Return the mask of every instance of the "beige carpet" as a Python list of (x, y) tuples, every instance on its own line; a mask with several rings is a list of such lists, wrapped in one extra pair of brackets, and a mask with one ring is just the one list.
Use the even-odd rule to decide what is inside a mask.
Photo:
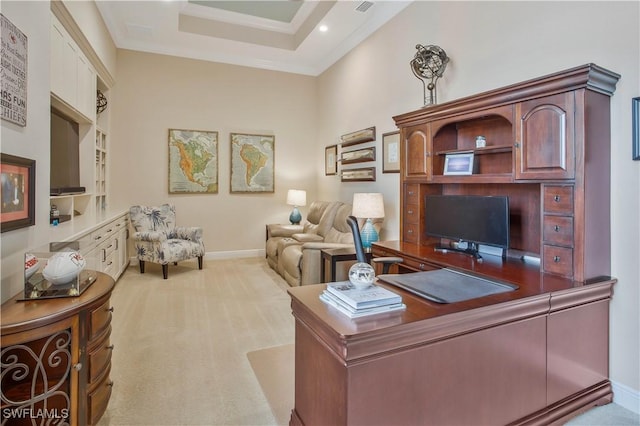
[(247, 354), (248, 359), (272, 410), (278, 424), (283, 425), (288, 424), (294, 400), (294, 369), (290, 368), (294, 365), (294, 344), (269, 348), (251, 352)]
[[(111, 341), (114, 345), (111, 378), (114, 382), (113, 392), (106, 412), (98, 426), (154, 425), (287, 425), (293, 404), (294, 372), (294, 325), (286, 283), (268, 267), (264, 258), (205, 261), (204, 270), (198, 271), (195, 261), (169, 267), (169, 280), (163, 280), (160, 266), (148, 264), (146, 274), (140, 275), (136, 266), (130, 267), (117, 284), (111, 300), (114, 308)], [(591, 410), (571, 421), (571, 425), (638, 425), (638, 415), (613, 404)]]
[[(98, 425), (288, 425), (288, 416), (283, 413), (291, 410), (294, 366), (289, 356), (277, 367), (280, 352), (276, 348), (294, 344), (294, 325), (286, 283), (268, 267), (264, 258), (241, 259), (206, 261), (203, 271), (198, 270), (195, 261), (169, 266), (169, 279), (163, 281), (160, 266), (148, 264), (146, 274), (139, 274), (137, 266), (129, 268), (117, 283), (112, 299), (114, 309), (111, 341), (114, 345), (111, 378), (115, 383), (108, 408)], [(271, 377), (262, 373), (263, 367), (280, 373)], [(264, 390), (277, 389), (272, 396), (265, 396)], [(279, 401), (280, 395), (286, 395), (287, 400)]]

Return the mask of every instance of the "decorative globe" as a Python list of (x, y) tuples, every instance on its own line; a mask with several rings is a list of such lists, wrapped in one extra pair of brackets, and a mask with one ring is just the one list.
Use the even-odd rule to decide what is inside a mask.
[(349, 269), (349, 281), (354, 285), (357, 290), (365, 289), (372, 285), (374, 281), (375, 277), (375, 272), (373, 267), (367, 263), (356, 263)]

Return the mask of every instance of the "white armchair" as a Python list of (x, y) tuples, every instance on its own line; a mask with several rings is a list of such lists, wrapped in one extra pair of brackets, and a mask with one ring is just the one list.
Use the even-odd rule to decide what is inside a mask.
[(130, 207), (130, 219), (135, 231), (133, 237), (136, 253), (139, 263), (141, 273), (145, 273), (145, 261), (162, 264), (163, 279), (168, 278), (168, 264), (194, 258), (198, 258), (198, 268), (202, 269), (203, 265), (204, 247), (201, 227), (175, 227), (176, 219), (175, 206), (166, 204), (157, 207), (135, 206)]

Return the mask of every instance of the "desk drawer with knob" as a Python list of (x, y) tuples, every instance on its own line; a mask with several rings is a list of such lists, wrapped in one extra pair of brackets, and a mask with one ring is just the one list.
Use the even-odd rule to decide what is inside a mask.
[(403, 233), (404, 241), (412, 243), (418, 243), (420, 230), (420, 184), (406, 184), (404, 194), (405, 207), (402, 213), (403, 217)]
[(571, 278), (573, 274), (573, 250), (575, 242), (574, 225), (574, 188), (570, 185), (556, 185), (552, 184), (543, 186), (542, 190), (543, 206), (542, 229), (542, 268), (544, 272), (551, 273)]

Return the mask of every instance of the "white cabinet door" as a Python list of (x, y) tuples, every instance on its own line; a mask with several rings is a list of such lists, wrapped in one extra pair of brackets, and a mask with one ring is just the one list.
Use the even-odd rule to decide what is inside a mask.
[(76, 63), (77, 65), (77, 106), (80, 112), (82, 113), (93, 121), (95, 121), (96, 111), (96, 75), (88, 60), (83, 55), (79, 53)]
[(60, 23), (52, 15), (51, 28), (51, 91), (61, 99), (70, 105), (75, 106), (77, 98), (77, 60), (79, 51), (76, 45), (70, 38)]

